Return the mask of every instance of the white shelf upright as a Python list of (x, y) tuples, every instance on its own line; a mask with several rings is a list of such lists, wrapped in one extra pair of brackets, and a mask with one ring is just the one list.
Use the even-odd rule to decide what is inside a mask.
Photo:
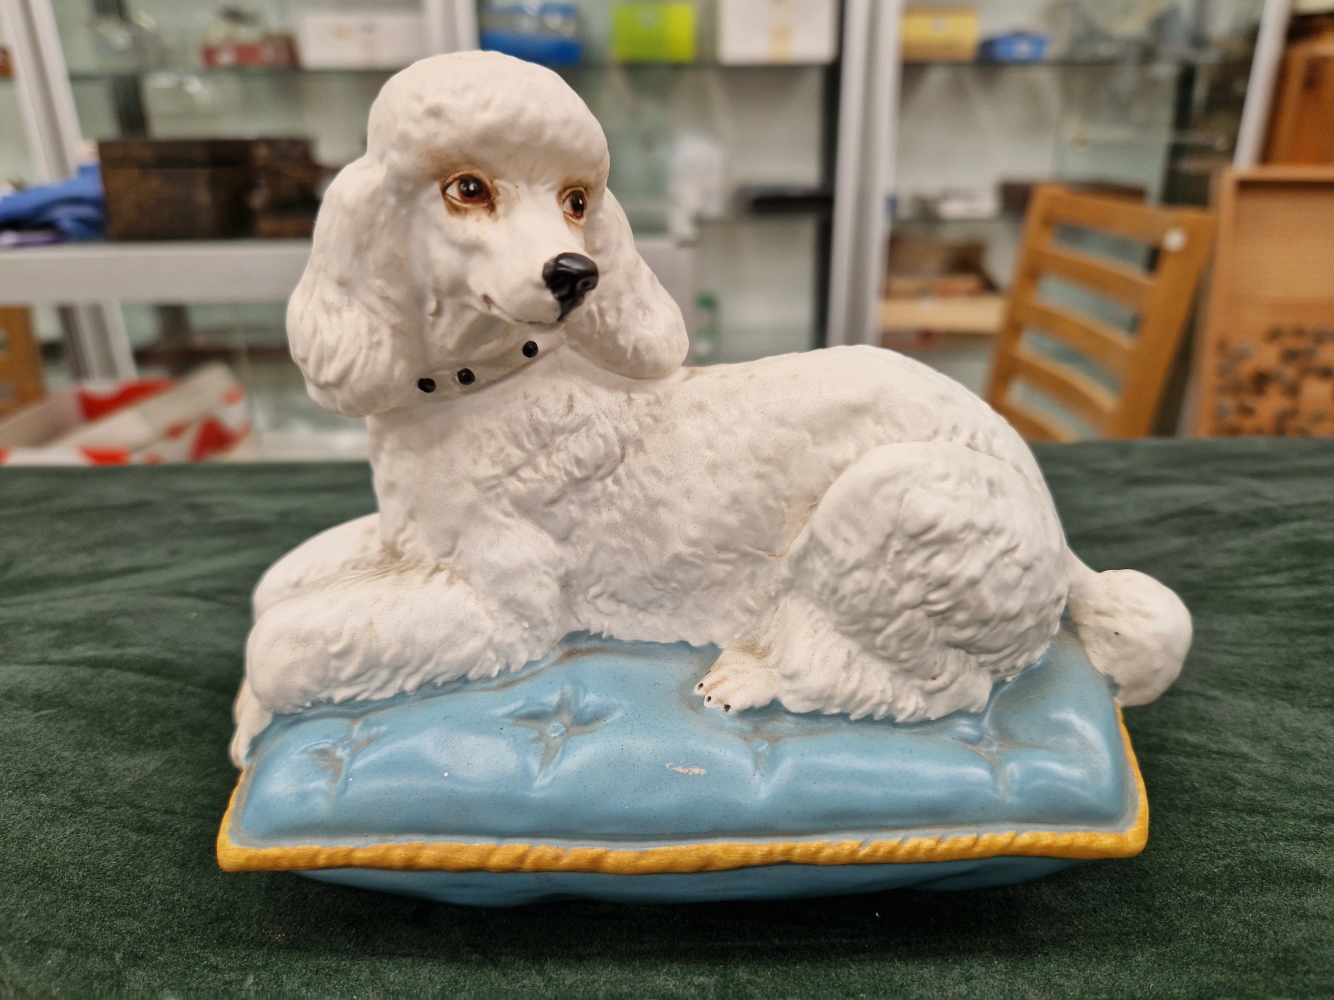
[(880, 342), (879, 301), (889, 229), (888, 201), (894, 188), (894, 147), (898, 129), (899, 86), (901, 71), (900, 28), (905, 0), (844, 0), (843, 59), (837, 144), (827, 341), (831, 345)]
[[(0, 0), (0, 19), (11, 49), (19, 104), (29, 148), (40, 181), (51, 183), (66, 180), (80, 161), (84, 145), (53, 11), (48, 0)], [(56, 303), (72, 375), (84, 379), (123, 379), (135, 376), (134, 360), (118, 303), (114, 298), (83, 297), (72, 302), (69, 295), (75, 284)], [(28, 303), (21, 290), (15, 301)]]

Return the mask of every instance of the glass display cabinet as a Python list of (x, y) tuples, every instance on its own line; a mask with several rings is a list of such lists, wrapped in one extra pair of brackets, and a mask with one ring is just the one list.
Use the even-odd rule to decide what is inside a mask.
[[(979, 391), (989, 368), (990, 336), (998, 326), (1020, 239), (1027, 191), (1035, 181), (1056, 180), (1163, 203), (1208, 204), (1210, 178), (1233, 160), (1263, 0), (1099, 0), (980, 0), (974, 7), (974, 45), (950, 56), (906, 48), (903, 61), (896, 165), (887, 222), (894, 234), (884, 308), (885, 343), (934, 364)], [(979, 280), (939, 286), (976, 297), (931, 312), (943, 303), (914, 301), (913, 268), (947, 253), (945, 247)], [(923, 1), (926, 10), (958, 7)]]
[(8, 192), (18, 185), (31, 182), (35, 175), (24, 132), (17, 92), (17, 86), (2, 25), (0, 25), (0, 71), (0, 138), (0, 187), (0, 191)]
[[(643, 254), (682, 307), (693, 334), (693, 363), (731, 362), (836, 343), (880, 343), (909, 351), (978, 389), (1017, 247), (1026, 185), (1052, 178), (1133, 189), (1152, 200), (1203, 202), (1211, 173), (1229, 157), (1246, 88), (1259, 0), (980, 0), (969, 9), (951, 0), (870, 0), (330, 0), (0, 0), (5, 25), (20, 25), (29, 59), (47, 156), (28, 155), (14, 81), (0, 77), (0, 180), (55, 181), (89, 154), (92, 141), (134, 138), (300, 137), (326, 177), (364, 151), (366, 112), (394, 70), (425, 54), (482, 46), (550, 64), (585, 99), (604, 127), (613, 154), (611, 184), (631, 218)], [(38, 327), (51, 343), (89, 328), (125, 345), (103, 368), (73, 363), (77, 373), (179, 372), (211, 358), (226, 360), (249, 387), (260, 457), (360, 454), (361, 427), (310, 405), (286, 349), (282, 304), (304, 268), (309, 239), (278, 233), (277, 238), (81, 244), (0, 252), (0, 296), (38, 303)], [(940, 320), (928, 286), (898, 280), (904, 261), (942, 247), (964, 247), (973, 274), (948, 321)], [(53, 310), (73, 288), (92, 304)]]
[[(695, 333), (695, 362), (733, 361), (810, 348), (821, 341), (832, 185), (833, 130), (836, 117), (838, 4), (807, 3), (824, 17), (825, 34), (805, 53), (744, 52), (718, 30), (730, 6), (759, 10), (771, 4), (707, 2), (696, 5), (596, 1), (572, 6), (545, 4), (541, 10), (566, 9), (581, 42), (577, 63), (554, 66), (598, 116), (608, 137), (612, 160), (611, 184), (642, 240), (675, 242), (686, 253), (695, 288), (683, 294)], [(512, 30), (513, 3), (491, 1), (480, 7), (481, 45), (520, 53), (526, 39), (496, 28)], [(637, 35), (627, 23), (676, 12), (693, 20), (689, 43), (676, 52), (656, 48), (651, 30)]]
[[(833, 162), (838, 115), (840, 6), (836, 0), (802, 0), (803, 20), (795, 37), (770, 0), (708, 0), (687, 4), (585, 0), (577, 4), (473, 4), (473, 0), (254, 0), (231, 4), (170, 0), (3, 0), (11, 9), (47, 17), (65, 75), (79, 139), (289, 136), (306, 138), (328, 175), (363, 152), (366, 114), (382, 83), (398, 68), (429, 52), (482, 45), (549, 63), (584, 97), (605, 128), (614, 160), (611, 185), (625, 205), (646, 258), (682, 307), (694, 334), (694, 362), (735, 361), (814, 347), (823, 341), (832, 232)], [(139, 369), (179, 371), (210, 357), (228, 360), (251, 388), (260, 440), (277, 441), (287, 430), (337, 435), (341, 424), (305, 404), (298, 373), (286, 358), (281, 304), (304, 262), (304, 240), (241, 240), (172, 249), (139, 244), (49, 248), (49, 262), (30, 252), (32, 266), (82, 259), (79, 286), (116, 299)], [(567, 47), (553, 56), (539, 44), (554, 22)], [(48, 284), (73, 273), (51, 265)], [(747, 23), (755, 10), (779, 24)]]

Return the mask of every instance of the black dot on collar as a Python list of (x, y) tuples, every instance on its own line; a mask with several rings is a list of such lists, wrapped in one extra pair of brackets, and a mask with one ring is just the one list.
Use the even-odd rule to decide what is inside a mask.
[(532, 341), (527, 341), (522, 348), (522, 352), (525, 357), (531, 358), (536, 356), (539, 352), (539, 348), (536, 342)]
[(422, 378), (418, 380), (417, 385), (420, 390), (426, 393), (430, 393), (434, 392), (436, 388), (436, 384), (434, 380), (430, 378)]
[(463, 385), (471, 385), (475, 380), (475, 375), (469, 368), (463, 368), (458, 371), (456, 376), (459, 383)]

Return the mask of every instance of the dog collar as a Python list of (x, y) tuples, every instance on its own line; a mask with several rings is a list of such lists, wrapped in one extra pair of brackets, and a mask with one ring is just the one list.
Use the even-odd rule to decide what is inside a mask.
[(419, 377), (414, 390), (421, 399), (451, 398), (475, 392), (498, 382), (531, 364), (560, 345), (564, 338), (560, 331), (543, 333), (530, 333), (525, 340), (514, 344), (510, 349), (484, 360), (473, 362), (452, 371), (428, 373)]

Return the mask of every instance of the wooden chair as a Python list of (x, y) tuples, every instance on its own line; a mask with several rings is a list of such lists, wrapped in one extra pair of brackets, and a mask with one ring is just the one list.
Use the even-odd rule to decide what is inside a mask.
[(30, 312), (26, 307), (0, 306), (0, 416), (7, 415), (44, 397), (43, 371), (40, 350), (31, 328)]
[(1265, 166), (1244, 171), (1226, 171), (1216, 189), (1219, 223), (1217, 255), (1200, 347), (1197, 352), (1198, 400), (1195, 431), (1200, 436), (1276, 435), (1281, 436), (1334, 436), (1334, 167)]
[[(1023, 243), (997, 345), (986, 398), (1029, 441), (1072, 441), (1082, 436), (1065, 414), (1106, 438), (1144, 437), (1151, 429), (1192, 306), (1197, 281), (1210, 250), (1214, 225), (1211, 215), (1193, 209), (1149, 207), (1126, 199), (1078, 194), (1056, 185), (1044, 185), (1035, 191), (1027, 213)], [(1085, 312), (1044, 298), (1040, 285), (1047, 276), (1124, 306), (1133, 313), (1133, 334)], [(1072, 249), (1058, 240), (1071, 227), (1147, 245), (1148, 270)], [(1079, 358), (1078, 365), (1036, 350), (1024, 340), (1028, 330), (1042, 334)], [(1120, 381), (1116, 392), (1087, 372), (1091, 366)], [(1050, 404), (1039, 408), (1029, 403), (1035, 395)]]

